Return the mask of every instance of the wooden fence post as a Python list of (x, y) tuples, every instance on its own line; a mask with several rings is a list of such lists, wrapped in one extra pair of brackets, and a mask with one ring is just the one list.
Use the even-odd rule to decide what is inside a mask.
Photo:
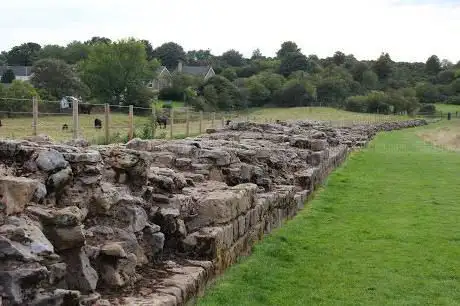
[(37, 97), (33, 97), (33, 101), (32, 99), (33, 105), (33, 136), (37, 136), (37, 132), (38, 118), (38, 104)]
[(190, 128), (189, 115), (189, 108), (187, 108), (186, 111), (186, 137), (189, 137)]
[(224, 127), (225, 123), (225, 118), (226, 117), (222, 116), (221, 123), (222, 127)]
[(174, 108), (171, 108), (170, 115), (170, 139), (173, 139), (173, 133), (174, 117)]
[(153, 125), (152, 136), (154, 138), (155, 138), (157, 122), (155, 121), (157, 121), (156, 114), (156, 110), (155, 103), (152, 108)]
[(109, 144), (110, 140), (109, 119), (110, 121), (110, 105), (107, 103), (106, 102), (104, 109), (105, 120), (104, 124), (105, 140), (105, 144)]
[(214, 111), (212, 114), (212, 120), (211, 118), (212, 122), (212, 128), (216, 127), (215, 126), (215, 117), (216, 115)]
[(200, 119), (199, 124), (199, 134), (202, 134), (203, 118), (203, 111), (200, 111), (200, 116), (199, 121)]
[(132, 140), (134, 135), (134, 122), (133, 105), (129, 105), (129, 121), (128, 140)]
[(79, 119), (79, 104), (77, 99), (74, 99), (73, 102), (72, 106), (73, 122), (73, 139), (78, 139)]

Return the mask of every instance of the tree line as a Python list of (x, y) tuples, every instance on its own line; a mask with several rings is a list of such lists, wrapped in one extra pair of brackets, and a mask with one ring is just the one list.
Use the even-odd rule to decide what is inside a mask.
[(37, 94), (44, 100), (58, 100), (65, 95), (81, 96), (87, 101), (120, 105), (149, 106), (155, 94), (145, 84), (154, 78), (160, 64), (174, 71), (179, 61), (192, 66), (211, 65), (217, 75), (207, 80), (189, 75), (172, 73), (172, 87), (163, 89), (159, 93), (159, 99), (179, 100), (200, 110), (233, 110), (254, 107), (272, 106), (285, 107), (317, 105), (339, 107), (350, 111), (387, 113), (414, 112), (424, 104), (443, 102), (460, 105), (460, 62), (455, 64), (445, 60), (441, 60), (435, 55), (429, 57), (425, 63), (394, 62), (388, 53), (383, 53), (375, 60), (366, 61), (356, 59), (353, 55), (337, 51), (329, 57), (321, 58), (313, 54), (305, 55), (295, 42), (287, 41), (282, 44), (274, 57), (264, 56), (257, 48), (249, 59), (236, 50), (229, 50), (220, 55), (214, 55), (207, 49), (186, 51), (178, 43), (168, 42), (154, 49), (148, 41), (133, 38), (116, 41), (103, 37), (94, 37), (84, 42), (74, 41), (66, 46), (50, 45), (41, 46), (31, 42), (17, 46), (0, 54), (0, 65), (13, 65), (33, 66), (32, 86), (15, 81), (12, 72), (7, 70), (2, 76), (2, 83), (16, 83), (8, 88), (0, 88), (0, 94), (24, 97)]

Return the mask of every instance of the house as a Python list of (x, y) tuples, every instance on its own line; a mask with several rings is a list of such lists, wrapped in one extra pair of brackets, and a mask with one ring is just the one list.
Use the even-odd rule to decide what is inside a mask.
[(32, 66), (0, 66), (0, 77), (6, 70), (10, 69), (13, 71), (16, 80), (27, 81), (31, 80), (32, 74)]
[(171, 87), (172, 85), (172, 78), (171, 74), (168, 69), (165, 66), (161, 66), (157, 71), (156, 73), (156, 77), (152, 81), (148, 82), (147, 87), (153, 90), (154, 90), (158, 91), (164, 88)]
[(216, 75), (212, 67), (213, 66), (189, 66), (183, 65), (182, 61), (179, 61), (178, 65), (177, 70), (178, 73), (182, 73), (199, 77), (202, 77), (204, 81), (205, 81), (212, 77)]

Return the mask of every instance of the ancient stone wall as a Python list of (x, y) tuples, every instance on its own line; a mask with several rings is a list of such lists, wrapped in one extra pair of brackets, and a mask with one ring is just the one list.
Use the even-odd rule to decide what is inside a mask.
[(191, 139), (173, 141), (136, 139), (125, 145), (86, 147), (53, 144), (46, 141), (0, 141), (0, 280), (3, 305), (151, 305), (181, 305), (202, 290), (209, 279), (222, 272), (242, 255), (248, 254), (255, 242), (293, 216), (301, 209), (311, 192), (324, 180), (328, 173), (343, 162), (351, 149), (364, 146), (379, 131), (412, 127), (427, 124), (423, 119), (368, 126), (356, 126), (348, 128), (333, 128), (319, 122), (303, 122), (276, 124), (237, 123), (220, 130), (208, 130), (206, 135)]

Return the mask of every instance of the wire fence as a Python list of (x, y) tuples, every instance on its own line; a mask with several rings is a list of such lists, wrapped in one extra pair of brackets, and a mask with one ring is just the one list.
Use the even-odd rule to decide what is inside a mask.
[[(160, 138), (169, 139), (195, 136), (203, 133), (210, 128), (217, 128), (225, 126), (229, 120), (233, 122), (244, 121), (250, 121), (260, 123), (272, 123), (294, 119), (309, 119), (326, 121), (335, 126), (346, 126), (358, 124), (370, 124), (389, 121), (400, 120), (408, 117), (402, 116), (352, 113), (349, 117), (332, 113), (330, 109), (310, 107), (305, 113), (297, 113), (297, 109), (277, 109), (266, 112), (262, 111), (220, 112), (199, 112), (186, 107), (182, 108), (148, 108), (102, 104), (92, 104), (73, 102), (64, 109), (61, 101), (45, 101), (34, 98), (28, 99), (4, 98), (0, 97), (0, 138), (16, 139), (45, 134), (55, 141), (67, 141), (73, 139), (84, 139), (93, 144), (105, 144), (119, 142), (125, 142), (136, 137), (147, 139)], [(418, 114), (419, 117), (430, 118), (447, 118), (448, 114), (439, 112), (431, 114)], [(453, 118), (459, 118), (459, 113), (449, 115)]]

